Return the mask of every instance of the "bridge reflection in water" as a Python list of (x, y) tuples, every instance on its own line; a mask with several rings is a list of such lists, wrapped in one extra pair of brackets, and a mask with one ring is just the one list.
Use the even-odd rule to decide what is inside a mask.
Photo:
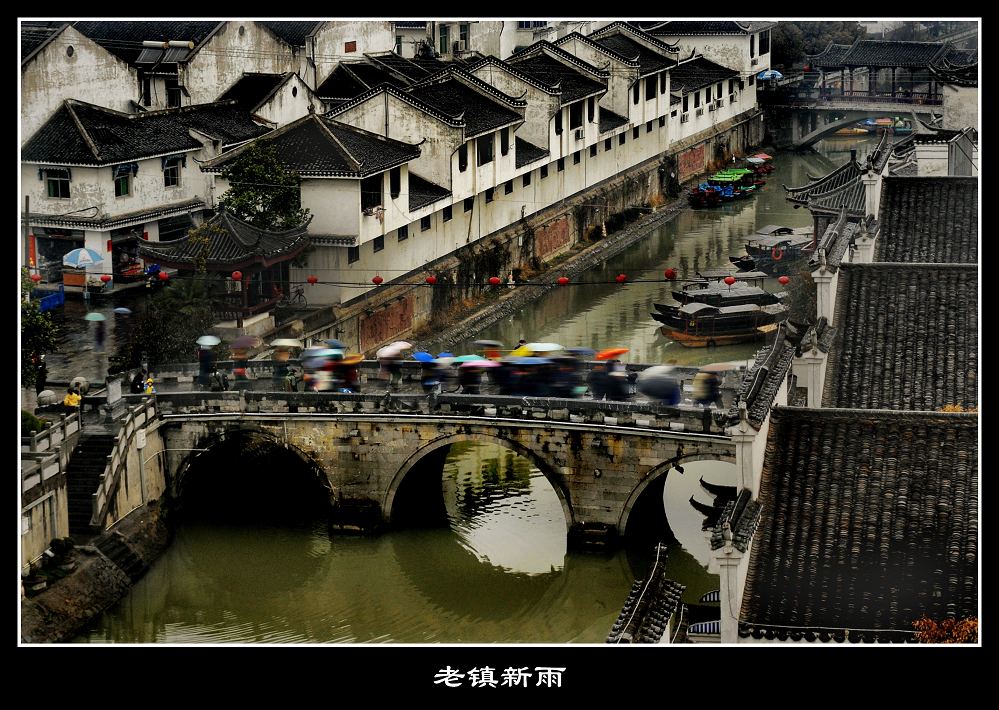
[[(131, 643), (451, 642), (456, 643), (603, 642), (634, 579), (646, 571), (651, 551), (635, 547), (599, 554), (566, 551), (565, 519), (558, 497), (540, 472), (511, 451), (494, 445), (471, 442), (454, 446), (439, 470), (447, 519), (443, 526), (401, 529), (379, 537), (332, 536), (324, 520), (313, 518), (296, 524), (184, 522), (172, 546), (126, 599), (77, 641)], [(669, 564), (692, 585), (692, 596), (717, 586), (700, 561), (672, 542)], [(287, 460), (275, 476), (289, 475)], [(695, 539), (700, 530), (687, 530), (687, 539)]]

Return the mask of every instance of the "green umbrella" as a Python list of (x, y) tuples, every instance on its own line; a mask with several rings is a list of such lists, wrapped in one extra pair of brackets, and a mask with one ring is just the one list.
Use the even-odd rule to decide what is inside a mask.
[(88, 312), (84, 318), (85, 320), (90, 321), (103, 321), (107, 318), (102, 314), (98, 312)]
[(485, 359), (480, 355), (462, 355), (454, 358), (454, 362), (465, 363), (463, 362), (476, 361)]

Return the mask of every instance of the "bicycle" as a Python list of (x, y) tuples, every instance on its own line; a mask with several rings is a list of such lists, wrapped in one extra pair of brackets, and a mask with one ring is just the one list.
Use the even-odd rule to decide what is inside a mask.
[(300, 286), (296, 286), (292, 288), (290, 293), (283, 294), (277, 305), (279, 306), (290, 307), (306, 307), (308, 304), (307, 300), (304, 294), (304, 287)]

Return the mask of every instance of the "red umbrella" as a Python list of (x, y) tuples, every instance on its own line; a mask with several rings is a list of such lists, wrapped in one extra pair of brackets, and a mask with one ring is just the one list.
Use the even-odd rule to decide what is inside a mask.
[(619, 347), (615, 348), (606, 349), (596, 353), (595, 358), (597, 360), (605, 360), (614, 359), (625, 353), (630, 352), (628, 348)]

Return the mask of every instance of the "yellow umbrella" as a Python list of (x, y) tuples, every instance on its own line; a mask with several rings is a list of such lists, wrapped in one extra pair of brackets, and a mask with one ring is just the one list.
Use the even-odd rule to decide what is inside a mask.
[(511, 351), (508, 355), (512, 357), (524, 357), (532, 355), (533, 351), (529, 349), (526, 345), (523, 345)]

